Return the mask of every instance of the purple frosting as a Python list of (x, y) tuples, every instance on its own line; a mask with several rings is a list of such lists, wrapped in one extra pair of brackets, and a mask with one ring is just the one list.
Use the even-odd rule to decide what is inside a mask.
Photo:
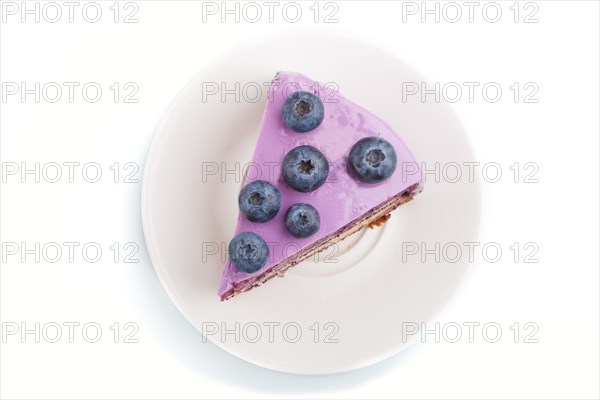
[[(281, 194), (281, 209), (275, 218), (265, 223), (253, 223), (240, 214), (234, 235), (246, 231), (257, 233), (267, 242), (270, 251), (269, 258), (264, 267), (256, 273), (248, 274), (238, 271), (228, 258), (225, 264), (219, 291), (220, 296), (231, 290), (235, 284), (264, 273), (288, 257), (348, 224), (373, 208), (421, 181), (421, 171), (413, 156), (402, 140), (387, 123), (360, 106), (346, 99), (330, 87), (326, 87), (300, 74), (285, 72), (280, 72), (273, 79), (252, 161), (249, 168), (245, 183), (259, 179), (267, 180), (277, 187)], [(392, 176), (383, 182), (375, 184), (362, 183), (348, 173), (347, 162), (349, 151), (357, 141), (368, 136), (380, 136), (393, 145), (397, 154), (398, 164)], [(326, 182), (314, 192), (302, 193), (291, 189), (283, 180), (281, 173), (281, 163), (288, 151), (299, 145), (310, 145), (319, 149), (328, 159), (330, 166), (329, 175)], [(325, 111), (323, 122), (314, 130), (304, 133), (294, 132), (285, 125), (282, 118), (282, 106), (288, 95), (299, 90), (312, 91), (322, 100)], [(296, 203), (309, 203), (320, 212), (320, 231), (305, 240), (294, 238), (285, 228), (284, 219), (287, 208)]]

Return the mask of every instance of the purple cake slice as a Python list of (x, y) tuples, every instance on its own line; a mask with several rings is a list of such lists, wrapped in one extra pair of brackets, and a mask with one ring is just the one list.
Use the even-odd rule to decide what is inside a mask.
[(223, 301), (262, 284), (275, 276), (280, 276), (289, 268), (366, 227), (379, 226), (387, 220), (394, 209), (410, 200), (422, 190), (420, 169), (412, 154), (401, 139), (387, 123), (360, 106), (346, 99), (330, 87), (322, 85), (300, 74), (280, 72), (273, 79), (251, 165), (238, 199), (240, 208), (237, 226), (228, 248), (228, 253), (218, 294)]

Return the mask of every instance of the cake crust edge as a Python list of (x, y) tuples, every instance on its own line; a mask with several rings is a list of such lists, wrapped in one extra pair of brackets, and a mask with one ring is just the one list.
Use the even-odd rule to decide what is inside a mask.
[(422, 183), (417, 183), (408, 188), (368, 211), (359, 218), (342, 227), (335, 232), (329, 235), (324, 237), (315, 243), (267, 270), (262, 274), (234, 284), (233, 287), (221, 295), (221, 301), (228, 300), (241, 293), (246, 292), (263, 284), (277, 276), (281, 277), (286, 271), (312, 255), (316, 254), (341, 241), (364, 228), (368, 227), (372, 229), (381, 226), (390, 219), (392, 210), (393, 211), (400, 206), (409, 202), (424, 189)]

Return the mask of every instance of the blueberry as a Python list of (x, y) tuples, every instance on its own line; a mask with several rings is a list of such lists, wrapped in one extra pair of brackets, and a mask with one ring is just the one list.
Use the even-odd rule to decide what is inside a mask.
[(328, 162), (324, 155), (317, 149), (311, 146), (303, 145), (295, 148), (289, 151), (283, 161), (282, 170), (283, 178), (291, 188), (301, 192), (310, 192), (315, 190), (323, 184), (328, 176), (329, 170)]
[(267, 245), (260, 235), (250, 232), (242, 232), (237, 235), (230, 241), (228, 249), (230, 259), (234, 265), (239, 271), (247, 273), (253, 273), (261, 269), (265, 264), (269, 255), (269, 250)]
[(281, 203), (281, 195), (277, 188), (268, 182), (263, 180), (256, 180), (244, 186), (239, 194), (238, 201), (241, 212), (245, 215), (247, 219), (253, 222), (265, 222), (274, 218), (280, 209)]
[(360, 140), (352, 147), (349, 156), (349, 168), (359, 180), (368, 183), (375, 183), (383, 181), (389, 178), (396, 169), (397, 159), (396, 153), (392, 145), (387, 141), (378, 137), (368, 137)]
[(323, 104), (319, 98), (313, 93), (304, 91), (299, 91), (291, 94), (286, 100), (283, 106), (282, 111), (283, 120), (287, 126), (297, 132), (307, 132), (312, 130), (319, 126), (323, 120), (324, 116), (324, 109)]
[(296, 238), (306, 238), (312, 235), (318, 231), (320, 227), (320, 216), (317, 210), (312, 205), (303, 203), (298, 203), (291, 206), (288, 210), (285, 217), (285, 225), (288, 231)]

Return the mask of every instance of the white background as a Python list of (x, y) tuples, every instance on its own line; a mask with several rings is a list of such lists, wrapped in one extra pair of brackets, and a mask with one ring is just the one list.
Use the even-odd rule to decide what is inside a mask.
[[(76, 88), (74, 103), (69, 103), (66, 89), (57, 103), (16, 95), (1, 99), (1, 163), (4, 173), (13, 165), (79, 162), (72, 184), (65, 175), (57, 184), (18, 174), (3, 177), (1, 200), (1, 232), (4, 258), (1, 270), (1, 318), (4, 330), (0, 347), (0, 397), (5, 398), (167, 398), (301, 397), (516, 398), (599, 398), (599, 261), (598, 257), (599, 63), (599, 6), (597, 2), (538, 1), (527, 9), (522, 1), (517, 24), (512, 1), (498, 3), (503, 15), (496, 24), (482, 17), (483, 1), (468, 22), (468, 8), (459, 2), (463, 15), (460, 21), (450, 24), (451, 10), (436, 23), (433, 16), (405, 15), (406, 2), (337, 1), (337, 23), (324, 23), (323, 3), (316, 24), (310, 2), (302, 3), (303, 15), (298, 23), (287, 22), (278, 7), (269, 23), (265, 4), (258, 3), (265, 14), (259, 23), (235, 22), (232, 15), (222, 24), (219, 15), (203, 17), (202, 2), (137, 1), (137, 23), (122, 23), (123, 17), (135, 8), (122, 9), (116, 24), (110, 2), (99, 2), (103, 12), (100, 22), (88, 23), (82, 16), (83, 1), (75, 11), (73, 24), (68, 21), (68, 9), (59, 2), (64, 16), (55, 24), (36, 17), (4, 14), (7, 1), (2, 3), (0, 71), (2, 83), (33, 83), (98, 82), (104, 93), (97, 103), (86, 102)], [(438, 322), (496, 322), (503, 328), (503, 338), (491, 344), (476, 334), (474, 342), (436, 343), (431, 337), (395, 357), (367, 369), (334, 376), (296, 376), (266, 370), (235, 358), (209, 343), (179, 314), (157, 280), (145, 250), (140, 218), (140, 183), (123, 183), (124, 164), (131, 161), (141, 168), (132, 178), (140, 180), (154, 129), (173, 97), (200, 68), (231, 47), (252, 38), (269, 36), (292, 29), (318, 29), (362, 39), (396, 54), (432, 82), (497, 82), (504, 91), (497, 103), (486, 101), (478, 90), (472, 103), (465, 95), (452, 106), (467, 130), (479, 161), (500, 163), (504, 177), (497, 183), (483, 183), (483, 221), (480, 242), (498, 242), (506, 252), (499, 263), (478, 263), (457, 297), (438, 315)], [(6, 253), (6, 242), (20, 244), (79, 242), (72, 264), (66, 254), (56, 263)], [(69, 343), (66, 327), (58, 344), (4, 332), (14, 323), (36, 324), (78, 322), (73, 343)], [(515, 262), (508, 247), (513, 243), (536, 242), (538, 263)], [(133, 82), (140, 88), (134, 104), (114, 100), (111, 84)], [(512, 324), (536, 323), (538, 343), (514, 343)], [(537, 163), (537, 183), (515, 182), (511, 164)], [(510, 87), (515, 82), (537, 84), (536, 103), (524, 103), (524, 91), (515, 102)], [(124, 250), (115, 264), (110, 245), (138, 244), (137, 263), (123, 263)], [(98, 162), (104, 174), (98, 183), (88, 183), (81, 176), (81, 165)], [(98, 343), (88, 343), (82, 336), (80, 327), (92, 321), (100, 325), (104, 333)], [(104, 252), (97, 264), (85, 261), (80, 254), (82, 245), (97, 242)], [(136, 343), (123, 343), (124, 325), (127, 321), (137, 324)], [(109, 327), (119, 321), (121, 334), (117, 344)], [(537, 23), (523, 23), (524, 17), (536, 8)], [(119, 183), (114, 183), (114, 162), (120, 163)]]

